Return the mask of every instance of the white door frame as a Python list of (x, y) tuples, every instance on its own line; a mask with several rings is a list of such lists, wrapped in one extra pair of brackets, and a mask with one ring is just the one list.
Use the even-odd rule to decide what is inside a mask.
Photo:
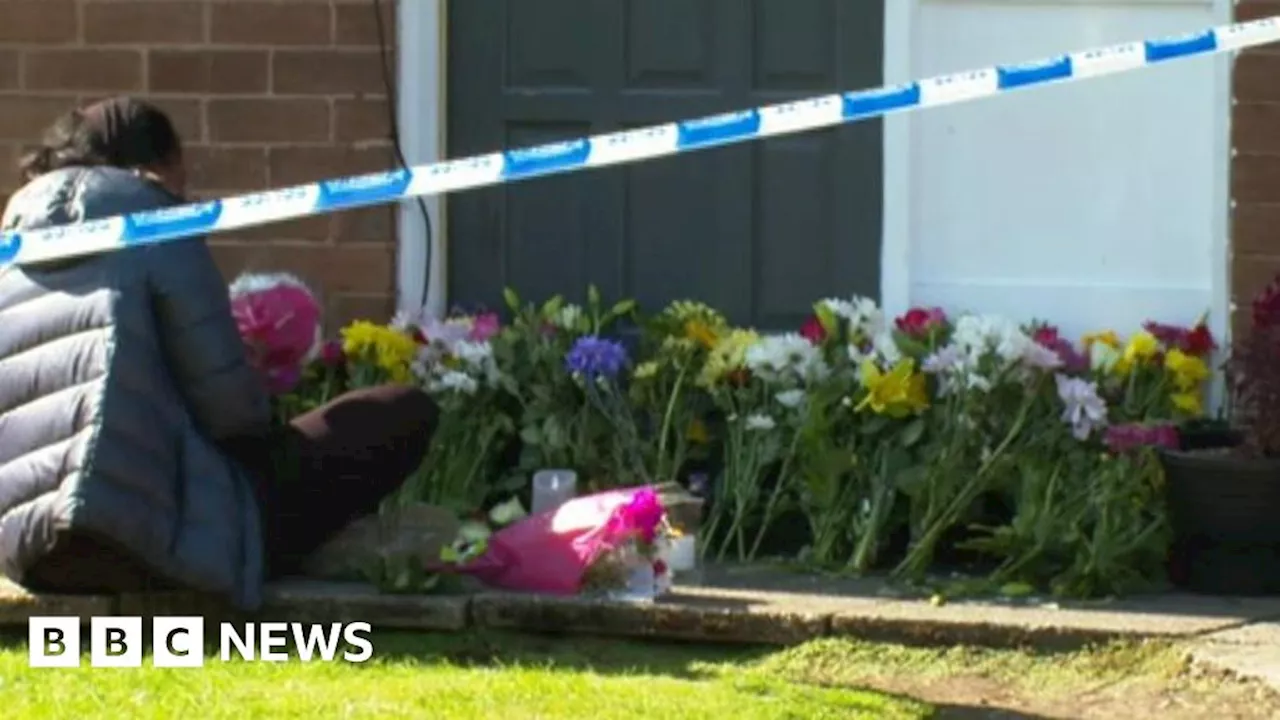
[[(912, 182), (911, 123), (915, 113), (897, 113), (884, 118), (882, 128), (883, 158), (882, 193), (881, 304), (885, 314), (891, 317), (904, 313), (910, 306), (911, 222), (913, 217), (911, 193)], [(914, 34), (919, 0), (886, 0), (884, 14), (884, 46), (883, 73), (885, 86), (913, 82)]]
[[(445, 85), (447, 26), (445, 13), (447, 4), (444, 0), (413, 0), (398, 2), (398, 124), (402, 135), (400, 140), (407, 162), (415, 165), (443, 160), (446, 143), (446, 102)], [(424, 310), (435, 316), (443, 315), (447, 307), (446, 232), (443, 202), (439, 196), (423, 198), (431, 220), (430, 247), (422, 214), (416, 201), (402, 202), (399, 207), (397, 241), (397, 309), (413, 312)]]
[[(897, 314), (909, 308), (911, 293), (911, 225), (913, 220), (911, 127), (914, 112), (885, 117), (883, 126), (884, 166), (881, 295), (885, 312)], [(1231, 242), (1230, 237), (1230, 163), (1234, 151), (1231, 146), (1232, 60), (1228, 55), (1197, 62), (1215, 62), (1218, 78), (1214, 92), (1214, 101), (1218, 110), (1215, 125), (1214, 207), (1219, 208), (1212, 227), (1211, 258), (1206, 258), (1211, 272), (1211, 290), (1210, 325), (1220, 338), (1229, 338), (1232, 307), (1230, 273)], [(884, 53), (884, 84), (906, 83), (914, 80), (914, 34), (920, 0), (887, 0), (885, 4)], [(1233, 23), (1234, 0), (1180, 0), (1186, 4), (1213, 5), (1215, 25)], [(1008, 58), (1009, 63), (1032, 58)]]

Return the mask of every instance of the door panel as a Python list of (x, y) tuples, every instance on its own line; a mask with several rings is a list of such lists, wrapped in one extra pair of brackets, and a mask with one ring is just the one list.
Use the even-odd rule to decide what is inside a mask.
[[(597, 284), (608, 297), (634, 296), (652, 310), (675, 298), (697, 298), (722, 308), (736, 321), (768, 329), (794, 327), (821, 296), (878, 293), (881, 220), (881, 137), (879, 123), (873, 122), (641, 163), (461, 193), (448, 198), (450, 296), (454, 304), (498, 306), (504, 285), (536, 300), (557, 292), (579, 300), (588, 282)], [(693, 117), (882, 83), (882, 4), (834, 0), (466, 0), (449, 4), (448, 155), (455, 157)]]

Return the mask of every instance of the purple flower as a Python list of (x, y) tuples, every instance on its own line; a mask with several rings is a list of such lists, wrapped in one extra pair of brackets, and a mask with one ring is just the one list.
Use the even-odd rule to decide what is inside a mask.
[(1169, 424), (1143, 425), (1138, 422), (1108, 428), (1105, 435), (1106, 443), (1111, 452), (1118, 454), (1126, 453), (1142, 447), (1154, 447), (1172, 449), (1177, 449), (1181, 442), (1176, 428)]
[(569, 372), (582, 375), (590, 379), (604, 378), (614, 379), (628, 363), (627, 351), (620, 343), (595, 336), (586, 336), (578, 339), (565, 357), (565, 366)]
[(475, 316), (472, 320), (472, 324), (470, 334), (470, 340), (477, 342), (486, 342), (499, 332), (501, 327), (501, 322), (497, 313), (484, 313)]
[(1056, 374), (1057, 392), (1065, 407), (1061, 419), (1072, 427), (1073, 436), (1078, 440), (1086, 440), (1095, 429), (1105, 425), (1107, 414), (1107, 406), (1104, 400), (1098, 395), (1096, 383), (1060, 374)]
[(320, 355), (320, 360), (324, 366), (332, 368), (341, 367), (346, 361), (345, 355), (341, 341), (331, 340), (323, 344)]

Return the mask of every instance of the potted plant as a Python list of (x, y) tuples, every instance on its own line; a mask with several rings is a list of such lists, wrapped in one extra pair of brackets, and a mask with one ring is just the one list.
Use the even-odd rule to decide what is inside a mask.
[(1252, 302), (1249, 331), (1234, 339), (1225, 365), (1231, 428), (1195, 428), (1179, 450), (1161, 454), (1166, 476), (1169, 517), (1175, 540), (1169, 573), (1174, 583), (1193, 591), (1232, 595), (1280, 595), (1280, 275)]

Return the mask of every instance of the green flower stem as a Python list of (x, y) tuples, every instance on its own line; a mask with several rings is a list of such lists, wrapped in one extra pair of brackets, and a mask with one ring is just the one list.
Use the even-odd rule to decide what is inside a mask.
[(872, 501), (870, 518), (860, 537), (846, 569), (860, 574), (868, 571), (874, 563), (878, 554), (880, 535), (885, 521), (891, 509), (894, 491), (891, 483), (886, 479), (888, 459), (887, 453), (881, 453), (881, 470), (872, 481)]
[(993, 453), (976, 471), (972, 480), (964, 485), (940, 515), (927, 521), (925, 533), (912, 546), (907, 555), (893, 572), (894, 577), (906, 576), (921, 577), (933, 560), (934, 549), (943, 534), (985, 489), (984, 481), (987, 475), (1021, 432), (1033, 402), (1024, 402), (1011, 428)]
[(659, 435), (659, 442), (655, 472), (658, 479), (662, 481), (675, 480), (675, 477), (667, 477), (666, 471), (673, 475), (679, 468), (666, 468), (663, 461), (666, 457), (666, 445), (671, 429), (671, 424), (683, 386), (687, 370), (687, 366), (682, 366), (678, 375), (664, 413), (663, 421)]
[(773, 489), (766, 503), (760, 525), (746, 557), (747, 562), (754, 560), (766, 534), (774, 519), (774, 514), (777, 509), (777, 505), (783, 493), (789, 486), (789, 480), (790, 468), (795, 457), (803, 433), (796, 431), (780, 469)]

